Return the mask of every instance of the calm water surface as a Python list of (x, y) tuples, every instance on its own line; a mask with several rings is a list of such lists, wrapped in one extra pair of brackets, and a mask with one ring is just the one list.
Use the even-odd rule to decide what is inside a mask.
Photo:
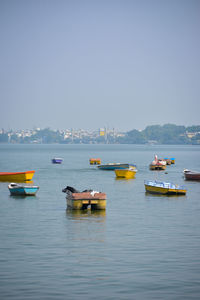
[[(13, 299), (17, 300), (34, 299), (194, 299), (200, 299), (200, 182), (185, 182), (182, 173), (184, 168), (200, 170), (200, 146), (160, 146), (126, 145), (0, 145), (0, 171), (14, 171), (35, 170), (34, 184), (41, 186), (36, 197), (23, 198), (10, 196), (7, 187), (8, 183), (0, 182), (0, 299)], [(65, 194), (61, 191), (67, 184), (81, 190), (90, 188), (107, 193), (107, 208), (105, 212), (70, 212), (66, 210)], [(116, 180), (114, 171), (102, 171), (89, 165), (89, 157), (100, 157), (103, 163), (114, 162), (136, 163), (138, 171), (134, 180)], [(156, 179), (185, 185), (188, 191), (186, 196), (172, 197), (150, 195), (145, 193), (144, 179)], [(155, 153), (160, 157), (176, 157), (175, 165), (167, 166), (166, 171), (149, 171), (148, 166), (153, 159)], [(63, 157), (63, 165), (51, 165), (51, 157)]]

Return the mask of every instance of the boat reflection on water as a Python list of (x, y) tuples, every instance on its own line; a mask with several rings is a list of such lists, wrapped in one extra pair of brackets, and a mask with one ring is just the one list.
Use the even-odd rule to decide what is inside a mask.
[(83, 210), (75, 210), (68, 208), (66, 210), (66, 215), (71, 219), (77, 220), (84, 219), (91, 219), (100, 221), (104, 221), (106, 216), (106, 210), (93, 210), (89, 209)]
[(151, 199), (160, 198), (164, 199), (162, 198), (166, 198), (167, 200), (178, 199), (182, 199), (182, 200), (187, 198), (188, 197), (184, 194), (177, 194), (179, 195), (175, 194), (171, 195), (167, 194), (163, 194), (153, 193), (145, 192), (145, 197)]
[(115, 177), (115, 180), (118, 181), (132, 182), (133, 181), (137, 178), (133, 177), (135, 178), (127, 178), (119, 177)]

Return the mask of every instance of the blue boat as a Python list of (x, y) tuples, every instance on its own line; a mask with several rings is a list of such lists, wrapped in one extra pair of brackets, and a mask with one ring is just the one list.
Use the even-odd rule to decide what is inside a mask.
[(28, 185), (24, 186), (26, 185), (20, 185), (16, 183), (10, 183), (8, 186), (8, 188), (10, 192), (11, 195), (24, 195), (22, 196), (28, 195), (32, 196), (35, 195), (39, 188), (38, 186)]
[(128, 168), (136, 169), (136, 165), (132, 164), (122, 163), (108, 163), (108, 164), (96, 166), (100, 169), (103, 170), (109, 170), (124, 169), (130, 169)]
[(52, 161), (52, 163), (57, 164), (61, 164), (63, 160), (61, 159), (63, 158), (53, 158)]

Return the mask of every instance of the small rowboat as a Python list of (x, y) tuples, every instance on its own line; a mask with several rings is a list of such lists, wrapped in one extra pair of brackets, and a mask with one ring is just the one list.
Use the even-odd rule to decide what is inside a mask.
[(134, 178), (137, 171), (137, 169), (135, 168), (131, 168), (131, 167), (127, 169), (115, 169), (115, 173), (117, 178), (124, 178), (129, 179)]
[(62, 158), (53, 158), (52, 161), (52, 163), (57, 164), (61, 164), (63, 160)]
[(176, 184), (171, 183), (167, 182), (151, 181), (145, 181), (144, 183), (146, 191), (146, 192), (159, 194), (172, 195), (184, 195), (186, 194), (186, 190), (185, 187), (176, 185)]
[(38, 186), (32, 186), (34, 185), (27, 186), (21, 185), (14, 183), (10, 183), (8, 186), (8, 188), (10, 192), (11, 195), (28, 195), (32, 196), (35, 195), (39, 188)]
[(33, 176), (35, 172), (36, 171), (26, 171), (24, 172), (0, 172), (0, 181), (11, 182), (11, 181), (16, 182), (22, 182), (31, 181)]
[(192, 171), (187, 169), (186, 168), (183, 172), (186, 180), (200, 180), (200, 172)]

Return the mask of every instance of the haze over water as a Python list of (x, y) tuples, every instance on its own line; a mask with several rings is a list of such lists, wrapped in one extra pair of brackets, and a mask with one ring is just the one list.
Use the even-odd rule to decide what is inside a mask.
[[(103, 145), (0, 145), (0, 171), (14, 171), (35, 170), (34, 184), (41, 186), (36, 197), (23, 198), (9, 196), (8, 183), (0, 182), (0, 294), (2, 299), (32, 300), (39, 299), (183, 299), (199, 299), (200, 291), (200, 235), (199, 231), (200, 225), (200, 182), (186, 182), (181, 174), (184, 168), (200, 170), (200, 146)], [(105, 212), (71, 212), (66, 209), (65, 194), (61, 191), (67, 184), (81, 190), (89, 188), (107, 193), (107, 208)], [(123, 162), (136, 163), (138, 171), (134, 180), (116, 180), (113, 171), (102, 171), (89, 165), (90, 157), (100, 157), (103, 163), (114, 162)], [(188, 191), (186, 196), (172, 197), (150, 195), (145, 193), (144, 179), (156, 179), (185, 185)], [(154, 172), (148, 169), (149, 164), (153, 159), (155, 153), (160, 157), (176, 157), (175, 165), (167, 166), (166, 171)], [(51, 160), (54, 156), (63, 157), (62, 165), (52, 165)]]

